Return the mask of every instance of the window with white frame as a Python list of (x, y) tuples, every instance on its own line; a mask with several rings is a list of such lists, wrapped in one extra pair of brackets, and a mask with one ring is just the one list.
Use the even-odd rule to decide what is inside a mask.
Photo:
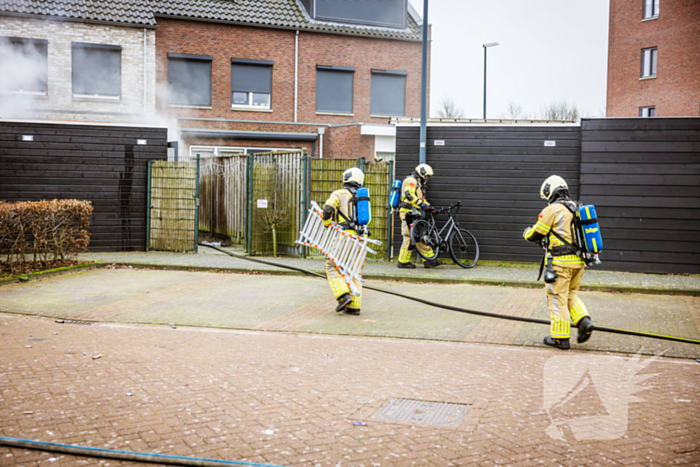
[(317, 65), (316, 78), (316, 111), (320, 112), (352, 114), (353, 110), (353, 92), (354, 68), (352, 67)]
[(273, 61), (242, 59), (231, 59), (231, 104), (232, 108), (247, 108), (259, 110), (271, 108), (272, 74)]
[(642, 49), (641, 77), (644, 78), (656, 77), (657, 69), (657, 47)]
[(647, 19), (656, 18), (659, 16), (659, 0), (644, 0), (643, 15), (643, 19)]
[(72, 94), (76, 97), (90, 97), (112, 99), (121, 99), (121, 57), (122, 47), (117, 45), (84, 43), (72, 42)]
[(178, 106), (211, 107), (211, 85), (212, 56), (172, 53), (168, 53), (168, 104)]
[(371, 83), (370, 112), (372, 115), (393, 116), (405, 116), (405, 98), (406, 80), (407, 72), (401, 71), (371, 69)]
[(648, 106), (646, 107), (640, 107), (639, 110), (639, 117), (654, 117), (655, 115), (655, 106)]
[(264, 153), (276, 151), (288, 151), (298, 148), (279, 148), (255, 147), (207, 146), (194, 146), (190, 146), (190, 157), (194, 159), (199, 154), (200, 158), (211, 157), (221, 157), (237, 155), (243, 155), (259, 153)]
[(0, 37), (0, 70), (3, 70), (0, 88), (0, 92), (7, 92), (15, 94), (24, 94), (46, 96), (48, 91), (48, 40), (13, 37)]

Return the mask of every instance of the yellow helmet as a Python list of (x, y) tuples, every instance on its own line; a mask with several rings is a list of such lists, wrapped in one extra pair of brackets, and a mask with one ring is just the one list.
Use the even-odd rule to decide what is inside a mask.
[(363, 185), (364, 180), (365, 176), (363, 172), (358, 168), (354, 167), (356, 168), (351, 168), (346, 170), (343, 174), (343, 183), (349, 183), (353, 182), (359, 184), (360, 186)]
[(550, 201), (555, 193), (561, 190), (568, 190), (568, 186), (565, 180), (561, 177), (557, 175), (552, 175), (543, 182), (540, 190), (540, 194), (541, 198)]
[(424, 180), (432, 177), (434, 173), (433, 174), (433, 169), (427, 164), (421, 164), (417, 166), (415, 170), (418, 175)]

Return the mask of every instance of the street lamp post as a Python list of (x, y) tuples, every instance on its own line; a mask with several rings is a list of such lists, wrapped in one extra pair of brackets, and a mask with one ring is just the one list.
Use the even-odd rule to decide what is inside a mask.
[(486, 120), (486, 97), (487, 91), (486, 93), (487, 86), (486, 88), (487, 78), (487, 48), (497, 46), (500, 44), (497, 42), (492, 42), (483, 44), (484, 52), (484, 81), (483, 104), (483, 119)]

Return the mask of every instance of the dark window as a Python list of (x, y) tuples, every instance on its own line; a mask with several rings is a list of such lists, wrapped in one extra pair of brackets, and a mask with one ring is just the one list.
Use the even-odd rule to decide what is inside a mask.
[(659, 13), (659, 0), (644, 0), (643, 19), (658, 17)]
[(48, 70), (47, 62), (48, 44), (47, 40), (10, 37), (0, 37), (0, 70), (2, 70), (2, 91), (31, 94), (47, 94), (48, 86), (47, 82)]
[(401, 28), (406, 28), (407, 0), (372, 0), (368, 1), (348, 0), (302, 0), (302, 3), (307, 10), (310, 16), (317, 19), (335, 21), (377, 25)]
[(371, 98), (370, 113), (374, 115), (401, 116), (405, 116), (405, 102), (406, 72), (383, 70), (372, 70), (371, 81)]
[(211, 106), (211, 82), (212, 60), (211, 56), (168, 53), (168, 104), (175, 105)]
[(271, 107), (272, 74), (272, 68), (273, 62), (269, 61), (240, 59), (232, 59), (231, 74), (232, 106), (237, 107), (250, 107), (268, 109)]
[(316, 82), (316, 111), (322, 112), (353, 113), (353, 86), (354, 68), (346, 67), (325, 66), (317, 65)]
[(642, 78), (649, 77), (655, 77), (657, 72), (657, 47), (652, 48), (642, 49), (642, 59), (641, 76)]
[(73, 42), (72, 47), (72, 77), (73, 95), (82, 96), (121, 97), (121, 46), (111, 45), (79, 43)]
[(655, 106), (650, 106), (648, 107), (640, 107), (639, 112), (639, 117), (654, 117), (655, 115)]

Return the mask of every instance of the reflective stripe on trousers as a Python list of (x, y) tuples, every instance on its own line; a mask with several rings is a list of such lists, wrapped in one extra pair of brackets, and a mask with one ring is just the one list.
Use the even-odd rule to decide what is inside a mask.
[(577, 293), (583, 276), (584, 268), (570, 268), (553, 265), (558, 277), (554, 284), (545, 284), (551, 321), (551, 337), (559, 339), (566, 339), (570, 338), (570, 329), (572, 320), (575, 326), (584, 316), (589, 316), (588, 311), (582, 301), (578, 298)]

